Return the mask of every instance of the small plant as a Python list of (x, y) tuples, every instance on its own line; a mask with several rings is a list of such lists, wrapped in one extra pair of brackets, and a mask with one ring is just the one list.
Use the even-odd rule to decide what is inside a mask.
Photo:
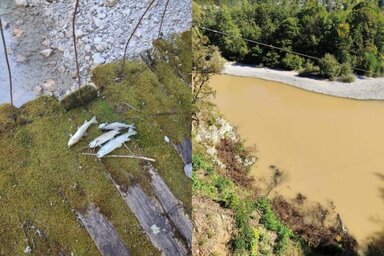
[(304, 59), (301, 57), (297, 55), (289, 53), (288, 52), (282, 60), (283, 67), (289, 70), (300, 70), (302, 67), (304, 63)]
[(320, 66), (320, 73), (322, 76), (331, 80), (335, 80), (340, 74), (341, 70), (341, 66), (340, 64), (335, 57), (331, 54), (325, 54), (325, 55), (321, 60), (319, 64)]

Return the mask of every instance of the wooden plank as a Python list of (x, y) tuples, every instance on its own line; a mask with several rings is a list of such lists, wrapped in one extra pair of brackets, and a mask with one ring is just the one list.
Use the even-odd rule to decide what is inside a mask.
[(189, 217), (185, 212), (182, 204), (173, 194), (163, 180), (159, 175), (154, 169), (150, 168), (149, 172), (150, 172), (152, 179), (151, 184), (156, 195), (164, 210), (174, 225), (187, 241), (189, 248), (191, 248), (192, 240), (192, 223)]
[(125, 256), (129, 256), (130, 254), (128, 250), (118, 235), (112, 224), (92, 205), (88, 210), (86, 214), (77, 213), (79, 219), (83, 224), (95, 243), (102, 256), (114, 256), (118, 255)]
[(158, 201), (154, 198), (147, 196), (139, 185), (130, 186), (125, 194), (118, 185), (117, 187), (128, 206), (134, 213), (151, 242), (156, 248), (158, 248), (162, 255), (188, 255), (188, 252), (184, 245), (174, 236), (174, 231)]

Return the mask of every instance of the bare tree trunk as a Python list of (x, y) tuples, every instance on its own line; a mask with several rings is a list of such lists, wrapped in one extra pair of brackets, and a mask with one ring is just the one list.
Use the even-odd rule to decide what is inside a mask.
[(162, 36), (161, 30), (162, 30), (163, 23), (164, 19), (168, 6), (170, 0), (167, 0), (162, 16), (162, 18), (160, 24), (158, 38), (161, 38)]
[(152, 0), (148, 7), (146, 9), (142, 16), (140, 18), (136, 26), (132, 32), (125, 45), (124, 53), (123, 57), (123, 61), (121, 69), (121, 75), (123, 72), (125, 67), (127, 54), (128, 47), (131, 40), (136, 31), (141, 23), (141, 22), (148, 11), (151, 7), (155, 1), (156, 0)]
[(3, 31), (3, 27), (1, 17), (0, 20), (0, 28), (3, 44), (5, 56), (6, 61), (8, 70), (9, 78), (9, 89), (10, 95), (11, 105), (14, 106), (13, 101), (13, 94), (12, 77), (11, 70), (9, 62), (7, 50), (4, 33)]
[(81, 86), (80, 71), (78, 59), (77, 46), (76, 29), (76, 16), (79, 5), (79, 0), (76, 0), (76, 3), (73, 15), (72, 24), (73, 39), (74, 47), (75, 58), (77, 73), (78, 88), (80, 89)]

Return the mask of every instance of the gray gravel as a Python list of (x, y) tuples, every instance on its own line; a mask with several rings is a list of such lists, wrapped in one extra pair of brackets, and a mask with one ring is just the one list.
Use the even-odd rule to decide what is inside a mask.
[[(74, 7), (74, 0), (54, 0), (49, 2), (44, 0), (0, 0), (0, 14), (7, 23), (6, 32), (9, 36), (8, 41), (16, 94), (26, 93), (30, 97), (21, 97), (18, 103), (22, 104), (34, 96), (44, 94), (52, 94), (59, 98), (76, 89), (75, 68), (71, 23)], [(77, 17), (77, 24), (78, 49), (82, 83), (90, 82), (90, 69), (98, 64), (107, 63), (122, 58), (125, 44), (128, 37), (133, 30), (150, 1), (134, 0), (81, 0)], [(128, 50), (128, 58), (135, 58), (143, 51), (151, 48), (153, 40), (157, 39), (159, 35), (159, 27), (166, 0), (157, 0), (146, 15), (131, 41)], [(190, 29), (192, 23), (191, 10), (191, 0), (170, 0), (164, 21), (162, 31), (165, 38), (175, 33), (179, 33)], [(1, 71), (0, 75), (1, 91), (7, 82), (7, 78)], [(0, 70), (6, 70), (5, 62), (0, 59)], [(0, 103), (8, 101), (6, 97), (0, 95)]]
[(283, 71), (264, 68), (258, 68), (249, 66), (239, 65), (232, 63), (226, 63), (223, 71), (221, 72), (224, 74), (258, 78), (280, 82), (310, 91), (333, 96), (363, 100), (384, 100), (384, 78), (376, 78), (356, 77), (355, 81), (351, 83), (345, 83), (334, 81), (313, 79), (311, 78), (299, 77), (297, 72), (293, 71)]

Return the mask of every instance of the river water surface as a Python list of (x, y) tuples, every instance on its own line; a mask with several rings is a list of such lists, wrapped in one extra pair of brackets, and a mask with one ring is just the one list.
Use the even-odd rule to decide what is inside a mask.
[(384, 232), (384, 102), (372, 101), (359, 101), (328, 96), (301, 90), (285, 84), (252, 78), (222, 75), (213, 77), (210, 84), (217, 92), (215, 102), (229, 122), (236, 126), (240, 135), (246, 140), (248, 145), (256, 145), (258, 160), (250, 173), (260, 180), (271, 176), (271, 165), (277, 166), (286, 172), (286, 179), (274, 191), (291, 198), (300, 192), (313, 201), (324, 203), (330, 200), (334, 202), (336, 209), (350, 233), (355, 236), (361, 246), (365, 246), (370, 239)]

